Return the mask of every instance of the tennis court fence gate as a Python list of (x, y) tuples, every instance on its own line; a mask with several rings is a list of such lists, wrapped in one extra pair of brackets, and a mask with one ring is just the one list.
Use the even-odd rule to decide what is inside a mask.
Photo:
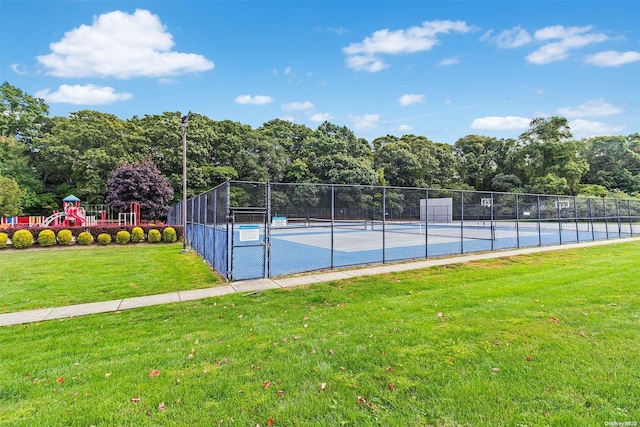
[[(640, 200), (438, 189), (348, 185), (227, 181), (214, 188), (187, 200), (186, 235), (188, 245), (227, 280), (265, 278), (314, 271), (468, 253), (631, 237), (640, 235)], [(181, 202), (173, 206), (168, 216), (169, 224), (184, 225)]]

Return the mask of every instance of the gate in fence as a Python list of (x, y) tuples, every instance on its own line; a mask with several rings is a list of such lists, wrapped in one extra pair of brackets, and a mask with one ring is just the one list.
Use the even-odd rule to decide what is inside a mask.
[(230, 207), (230, 260), (231, 266), (228, 273), (229, 278), (238, 277), (245, 279), (252, 279), (269, 277), (269, 268), (270, 252), (268, 218), (267, 211), (260, 207)]

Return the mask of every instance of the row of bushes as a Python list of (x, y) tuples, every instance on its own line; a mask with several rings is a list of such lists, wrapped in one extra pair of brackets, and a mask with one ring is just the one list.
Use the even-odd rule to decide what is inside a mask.
[[(149, 231), (153, 229), (157, 229), (161, 231), (168, 225), (164, 224), (145, 224), (138, 226), (121, 226), (116, 224), (112, 225), (86, 226), (69, 227), (59, 226), (51, 226), (44, 228), (52, 231), (57, 235), (61, 230), (69, 230), (76, 239), (81, 232), (89, 232), (95, 241), (100, 234), (108, 234), (115, 240), (118, 232), (123, 230), (133, 234), (133, 228), (141, 228), (144, 234), (148, 235)], [(0, 229), (0, 232), (6, 233), (9, 239), (13, 239), (13, 234), (18, 231), (23, 230), (29, 230), (33, 235), (36, 242), (38, 234), (45, 229), (38, 227), (30, 226), (26, 225), (17, 225), (4, 229)], [(172, 226), (176, 231), (178, 241), (182, 238), (182, 226)]]
[[(100, 233), (95, 237), (88, 231), (82, 231), (75, 237), (70, 229), (61, 229), (56, 233), (51, 229), (45, 229), (39, 232), (35, 238), (29, 229), (16, 230), (12, 235), (11, 241), (13, 248), (20, 249), (32, 246), (34, 243), (38, 243), (41, 247), (48, 247), (56, 244), (63, 245), (71, 245), (75, 242), (81, 245), (91, 245), (94, 241), (101, 245), (106, 245), (110, 244), (114, 241), (119, 244), (126, 244), (130, 242), (137, 243), (146, 241), (152, 243), (164, 242), (171, 243), (177, 241), (177, 233), (175, 228), (171, 227), (166, 227), (161, 231), (154, 228), (149, 229), (146, 235), (143, 227), (132, 227), (130, 232), (126, 230), (122, 229), (116, 232), (114, 239), (110, 233)], [(7, 233), (0, 232), (0, 249), (7, 247), (9, 237)]]

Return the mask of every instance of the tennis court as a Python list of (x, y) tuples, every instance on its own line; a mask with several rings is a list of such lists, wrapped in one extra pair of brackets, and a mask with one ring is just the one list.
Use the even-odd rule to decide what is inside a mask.
[[(487, 251), (572, 243), (628, 237), (640, 234), (640, 200), (589, 198), (578, 197), (427, 189), (335, 185), (254, 183), (229, 181), (203, 194), (188, 200), (186, 233), (189, 245), (219, 272), (231, 281), (285, 275), (313, 271)], [(169, 215), (169, 222), (181, 224), (182, 204), (177, 204)]]

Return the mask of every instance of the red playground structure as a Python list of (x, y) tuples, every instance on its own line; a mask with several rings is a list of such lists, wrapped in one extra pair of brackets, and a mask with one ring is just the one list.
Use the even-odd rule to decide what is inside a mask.
[(114, 224), (128, 226), (137, 226), (141, 224), (140, 204), (136, 202), (130, 202), (130, 212), (118, 213), (118, 219), (107, 219), (107, 210), (92, 210), (91, 215), (87, 215), (87, 211), (81, 205), (80, 199), (73, 195), (69, 195), (62, 200), (63, 206), (61, 211), (54, 210), (52, 215), (47, 217), (35, 216), (22, 217), (2, 218), (0, 225), (3, 227), (9, 227), (17, 225), (24, 225), (40, 227), (59, 226), (65, 227), (84, 226), (90, 226)]
[(63, 210), (59, 212), (55, 210), (52, 215), (46, 219), (42, 225), (47, 226), (52, 225), (56, 226), (60, 225), (65, 227), (72, 226), (80, 226), (87, 225), (87, 221), (85, 209), (80, 206), (80, 199), (73, 195), (69, 195), (63, 199)]

